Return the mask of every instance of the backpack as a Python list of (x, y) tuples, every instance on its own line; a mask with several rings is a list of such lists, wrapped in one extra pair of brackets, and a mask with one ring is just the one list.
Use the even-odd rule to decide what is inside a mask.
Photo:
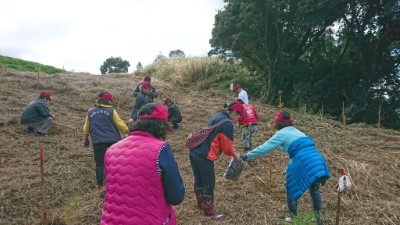
[(188, 149), (192, 149), (197, 147), (205, 141), (206, 139), (215, 128), (224, 123), (228, 121), (230, 121), (230, 119), (224, 119), (213, 125), (204, 127), (189, 134), (186, 140), (186, 146)]

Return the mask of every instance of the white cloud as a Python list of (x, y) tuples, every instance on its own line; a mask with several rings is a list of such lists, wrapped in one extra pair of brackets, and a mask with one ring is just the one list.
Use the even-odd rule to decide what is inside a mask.
[(83, 1), (73, 0), (65, 1), (39, 0), (35, 1), (25, 0), (4, 0), (0, 9), (0, 54), (29, 60), (70, 70), (99, 74), (99, 68), (106, 58), (113, 56), (121, 58), (130, 62), (132, 72), (139, 61), (144, 65), (150, 64), (161, 51), (166, 57), (171, 50), (181, 49), (189, 56), (204, 56), (210, 50), (209, 41), (214, 22), (214, 17), (218, 9), (222, 9), (224, 4), (222, 0), (142, 0), (118, 0), (114, 1), (96, 0), (87, 0)]

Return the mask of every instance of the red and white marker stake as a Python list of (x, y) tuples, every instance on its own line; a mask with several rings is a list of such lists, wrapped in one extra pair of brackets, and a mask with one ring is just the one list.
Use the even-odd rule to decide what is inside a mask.
[(42, 200), (43, 218), (43, 223), (44, 225), (48, 225), (47, 215), (46, 208), (45, 188), (44, 181), (44, 151), (42, 147), (40, 150), (40, 161), (41, 179), (41, 184)]

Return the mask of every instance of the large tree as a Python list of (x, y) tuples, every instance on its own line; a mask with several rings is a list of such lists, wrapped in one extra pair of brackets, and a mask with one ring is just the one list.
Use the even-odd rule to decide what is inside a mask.
[(106, 59), (100, 68), (101, 74), (114, 73), (127, 73), (130, 65), (129, 61), (125, 60), (124, 60), (120, 57), (111, 57), (107, 59)]
[[(223, 55), (234, 58), (240, 58), (246, 66), (257, 71), (260, 77), (263, 81), (262, 90), (264, 99), (269, 102), (276, 98), (278, 90), (284, 90), (288, 93), (291, 93), (291, 87), (295, 80), (281, 68), (285, 68), (289, 65), (295, 69), (301, 69), (296, 62), (300, 56), (306, 52), (314, 42), (326, 32), (328, 27), (332, 25), (335, 20), (345, 8), (343, 1), (315, 0), (226, 0), (227, 5), (224, 10), (219, 12), (215, 18), (215, 26), (212, 32), (212, 38), (210, 42), (213, 49), (208, 53), (211, 55)], [(334, 12), (332, 8), (336, 9)]]
[(243, 65), (254, 71), (262, 82), (254, 85), (253, 93), (260, 91), (264, 101), (276, 104), (278, 91), (283, 89), (286, 106), (296, 107), (306, 104), (317, 109), (324, 105), (330, 113), (338, 116), (341, 111), (342, 102), (346, 102), (347, 108), (355, 122), (363, 121), (372, 122), (372, 115), (377, 112), (366, 113), (372, 106), (375, 111), (380, 103), (390, 105), (386, 109), (386, 115), (395, 115), (395, 109), (400, 107), (394, 105), (394, 99), (399, 99), (399, 31), (399, 0), (339, 0), (335, 1), (325, 0), (226, 0), (226, 7), (215, 16), (215, 24), (210, 42), (212, 49), (208, 55), (217, 55), (233, 59), (240, 59)]

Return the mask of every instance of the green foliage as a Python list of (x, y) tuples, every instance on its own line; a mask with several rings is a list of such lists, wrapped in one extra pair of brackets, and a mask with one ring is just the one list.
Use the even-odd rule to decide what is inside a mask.
[(79, 210), (83, 207), (82, 203), (82, 199), (79, 197), (73, 197), (65, 208), (65, 211), (63, 217), (64, 222), (68, 224), (71, 223), (74, 213)]
[(163, 52), (161, 52), (157, 55), (156, 56), (156, 57), (154, 61), (155, 62), (165, 60), (168, 58), (166, 57), (161, 53)]
[(12, 69), (19, 71), (26, 71), (35, 72), (39, 71), (48, 74), (66, 73), (67, 72), (63, 69), (56, 68), (52, 66), (45, 65), (34, 62), (24, 60), (5, 56), (0, 55), (0, 69), (4, 67), (2, 66), (7, 66), (7, 68)]
[(103, 64), (100, 68), (101, 74), (116, 73), (127, 73), (130, 65), (129, 61), (124, 60), (120, 57), (111, 57), (107, 59), (106, 59)]
[(176, 50), (174, 50), (170, 51), (169, 56), (169, 58), (185, 58), (185, 54), (182, 50), (178, 49)]
[(298, 213), (294, 218), (293, 216), (291, 223), (285, 222), (285, 224), (290, 225), (316, 225), (315, 213), (313, 212), (302, 212), (304, 213)]
[(139, 70), (143, 69), (143, 67), (141, 63), (142, 62), (138, 62), (137, 66), (136, 67), (137, 70)]
[(333, 1), (323, 0), (228, 0), (226, 7), (217, 14), (210, 42), (212, 49), (208, 54), (237, 60), (257, 77), (260, 88), (255, 89), (253, 95), (258, 96), (268, 104), (278, 105), (278, 91), (283, 90), (283, 99), (287, 107), (295, 108), (307, 104), (311, 112), (318, 112), (323, 104), (326, 112), (339, 118), (341, 111), (341, 104), (345, 102), (347, 115), (351, 122), (377, 123), (377, 108), (381, 104), (385, 113), (380, 123), (389, 128), (400, 128), (400, 90), (400, 57), (399, 51), (400, 35), (398, 31), (400, 26), (400, 6), (399, 1), (384, 0), (378, 1), (362, 0), (358, 1), (344, 0)]

